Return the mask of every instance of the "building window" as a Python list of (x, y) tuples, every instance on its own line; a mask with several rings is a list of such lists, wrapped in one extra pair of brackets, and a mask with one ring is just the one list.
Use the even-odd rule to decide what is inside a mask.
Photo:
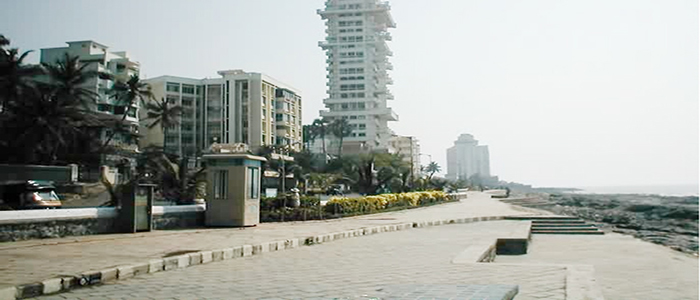
[(360, 130), (364, 130), (366, 128), (366, 124), (362, 123), (360, 124), (358, 124), (358, 126)]
[(225, 199), (227, 192), (228, 174), (228, 170), (217, 170), (214, 174), (214, 184), (213, 188), (214, 192), (214, 199)]
[(178, 83), (174, 83), (168, 82), (166, 85), (166, 91), (171, 92), (179, 92), (180, 90), (180, 86)]
[(340, 90), (343, 91), (362, 90), (366, 89), (364, 84), (343, 84), (341, 85), (340, 86)]
[(249, 186), (249, 198), (252, 199), (258, 199), (259, 195), (259, 190), (260, 190), (259, 186), (260, 178), (260, 172), (259, 168), (255, 167), (248, 167), (248, 177), (250, 181)]
[[(193, 104), (193, 98), (189, 98), (183, 97), (182, 100), (182, 105), (185, 106), (192, 106)], [(184, 91), (184, 86), (183, 88), (183, 93)]]
[(189, 94), (194, 94), (195, 92), (195, 87), (193, 85), (189, 85), (183, 84), (182, 87), (182, 93)]
[(363, 132), (359, 133), (358, 132), (358, 136), (360, 137), (364, 137), (367, 135)]

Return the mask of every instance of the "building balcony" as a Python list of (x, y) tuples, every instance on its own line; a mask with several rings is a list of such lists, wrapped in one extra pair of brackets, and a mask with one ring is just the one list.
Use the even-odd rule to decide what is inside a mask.
[(294, 126), (293, 122), (289, 121), (277, 121), (276, 123), (276, 127), (279, 128), (289, 128)]
[(367, 102), (368, 100), (376, 103), (380, 101), (377, 97), (374, 97), (370, 94), (366, 94), (367, 96), (363, 98), (327, 98), (323, 99), (323, 103), (326, 104), (338, 104), (342, 103), (351, 102), (363, 101)]
[(385, 119), (388, 121), (397, 121), (399, 120), (399, 116), (392, 109), (387, 107), (388, 108), (376, 108), (369, 111), (371, 115), (375, 115), (379, 117), (380, 118)]
[(383, 38), (386, 41), (390, 41), (392, 40), (392, 36), (387, 32), (382, 32), (384, 33), (380, 33), (379, 36)]

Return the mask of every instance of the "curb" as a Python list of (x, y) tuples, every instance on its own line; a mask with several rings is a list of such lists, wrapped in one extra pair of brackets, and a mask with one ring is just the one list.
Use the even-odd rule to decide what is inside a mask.
[(7, 287), (0, 287), (0, 300), (9, 300), (22, 299), (65, 292), (78, 288), (108, 282), (127, 279), (145, 274), (181, 269), (196, 265), (262, 254), (268, 252), (280, 251), (330, 242), (332, 241), (375, 234), (441, 225), (470, 223), (484, 221), (503, 220), (506, 216), (491, 216), (487, 217), (477, 217), (415, 222), (369, 227), (301, 238), (297, 238), (212, 250), (208, 250), (151, 260), (134, 264), (124, 265), (98, 270), (93, 270), (70, 276), (65, 275), (51, 278), (38, 282)]

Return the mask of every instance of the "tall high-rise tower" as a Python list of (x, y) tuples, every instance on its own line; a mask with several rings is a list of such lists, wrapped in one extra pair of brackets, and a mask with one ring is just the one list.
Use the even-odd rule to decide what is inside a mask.
[(490, 172), (490, 162), (488, 146), (484, 145), (478, 145), (478, 141), (474, 139), (473, 135), (469, 134), (461, 134), (458, 139), (454, 142), (454, 146), (447, 149), (447, 173), (446, 177), (451, 180), (457, 180), (459, 179), (466, 180), (470, 179), (473, 175), (477, 175), (483, 178), (487, 178), (491, 177)]
[(398, 121), (398, 116), (387, 104), (387, 100), (392, 100), (393, 96), (386, 86), (393, 83), (387, 72), (393, 68), (387, 58), (393, 54), (386, 43), (392, 39), (387, 28), (394, 28), (395, 24), (390, 14), (390, 7), (388, 3), (375, 0), (327, 0), (324, 10), (317, 11), (326, 22), (326, 40), (318, 43), (320, 47), (326, 51), (328, 98), (323, 100), (327, 109), (320, 112), (321, 116), (329, 121), (342, 118), (348, 121), (354, 131), (343, 142), (344, 153), (367, 151), (378, 149), (387, 149), (392, 133), (388, 126), (388, 121)]

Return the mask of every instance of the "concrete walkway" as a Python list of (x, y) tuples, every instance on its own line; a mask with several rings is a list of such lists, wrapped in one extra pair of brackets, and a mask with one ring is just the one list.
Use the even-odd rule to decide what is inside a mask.
[(483, 193), (474, 192), (469, 194), (469, 198), (458, 202), (407, 210), (323, 221), (292, 222), (282, 223), (266, 223), (250, 228), (207, 229), (162, 231), (134, 234), (116, 234), (74, 237), (4, 243), (0, 244), (0, 288), (41, 281), (60, 276), (70, 276), (91, 270), (96, 270), (145, 262), (180, 252), (221, 249), (245, 245), (252, 245), (295, 238), (302, 238), (363, 228), (419, 222), (475, 217), (503, 216), (529, 214), (525, 211), (518, 210)]
[(597, 283), (606, 299), (632, 300), (637, 299), (658, 299), (691, 300), (698, 299), (698, 258), (669, 248), (640, 240), (627, 235), (611, 233), (604, 235), (533, 235), (528, 254), (519, 256), (498, 256), (494, 264), (518, 264), (537, 265), (560, 264), (583, 264), (593, 266)]

